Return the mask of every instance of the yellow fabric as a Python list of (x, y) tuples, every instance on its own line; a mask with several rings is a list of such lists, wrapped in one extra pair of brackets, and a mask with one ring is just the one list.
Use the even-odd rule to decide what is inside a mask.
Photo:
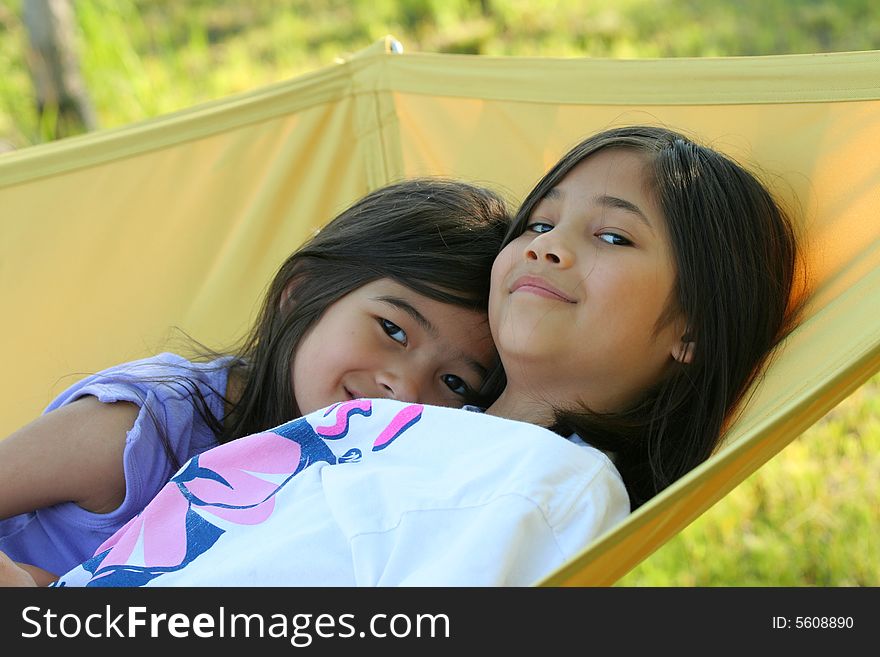
[(211, 346), (227, 346), (251, 323), (265, 286), (281, 260), (313, 230), (369, 189), (404, 176), (442, 173), (493, 186), (515, 204), (562, 152), (591, 132), (623, 123), (659, 123), (685, 132), (765, 172), (772, 187), (794, 208), (808, 241), (807, 265), (814, 288), (805, 321), (786, 344), (719, 453), (642, 508), (541, 584), (610, 585), (740, 482), (880, 368), (880, 105), (880, 52), (740, 58), (651, 60), (572, 60), (391, 53), (388, 38), (354, 57), (311, 75), (123, 129), (102, 132), (0, 156), (0, 206), (3, 225), (0, 264), (4, 309), (0, 340), (5, 346), (0, 435), (6, 435), (37, 415), (50, 398), (85, 373), (167, 348), (173, 325)]

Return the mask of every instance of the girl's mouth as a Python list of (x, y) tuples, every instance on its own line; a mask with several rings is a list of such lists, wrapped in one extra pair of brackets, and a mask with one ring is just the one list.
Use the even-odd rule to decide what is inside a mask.
[(563, 292), (558, 288), (542, 278), (531, 275), (527, 275), (519, 278), (514, 282), (510, 289), (511, 293), (518, 291), (527, 292), (539, 296), (569, 303), (578, 303), (575, 299)]

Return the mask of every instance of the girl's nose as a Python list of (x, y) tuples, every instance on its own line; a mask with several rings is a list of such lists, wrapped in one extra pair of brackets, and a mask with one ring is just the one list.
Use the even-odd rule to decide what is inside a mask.
[(526, 246), (524, 255), (527, 260), (538, 261), (564, 268), (570, 267), (574, 261), (574, 252), (563, 244), (562, 234), (551, 237), (558, 229), (544, 234), (537, 237)]
[(399, 372), (389, 371), (380, 372), (377, 382), (387, 398), (393, 399), (406, 402), (419, 402), (419, 387), (417, 377), (411, 373), (404, 370)]

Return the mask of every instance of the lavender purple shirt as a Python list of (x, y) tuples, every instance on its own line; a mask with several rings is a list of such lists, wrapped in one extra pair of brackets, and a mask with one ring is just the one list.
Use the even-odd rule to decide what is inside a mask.
[(28, 513), (0, 520), (0, 549), (16, 561), (32, 564), (56, 574), (62, 574), (93, 555), (94, 550), (143, 509), (176, 471), (166, 453), (157, 422), (180, 465), (192, 457), (218, 444), (212, 432), (191, 401), (189, 390), (177, 381), (184, 376), (199, 389), (214, 417), (222, 417), (227, 378), (226, 359), (209, 363), (192, 363), (175, 354), (164, 353), (151, 358), (126, 363), (87, 377), (64, 391), (43, 412), (49, 412), (82, 397), (91, 395), (106, 403), (121, 401), (133, 402), (141, 408), (136, 420), (127, 435), (123, 460), (126, 488), (125, 498), (117, 509), (107, 514), (97, 514), (87, 511), (73, 503), (63, 503)]

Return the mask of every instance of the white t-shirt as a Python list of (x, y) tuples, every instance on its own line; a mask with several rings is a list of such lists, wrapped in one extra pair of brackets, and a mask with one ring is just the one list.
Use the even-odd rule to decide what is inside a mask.
[(205, 452), (189, 461), (142, 513), (96, 551), (96, 556), (60, 578), (58, 585), (243, 586), (521, 586), (535, 584), (629, 514), (629, 499), (619, 474), (605, 453), (533, 425), (467, 411), (384, 400), (356, 400), (334, 405), (266, 432), (242, 438)]

